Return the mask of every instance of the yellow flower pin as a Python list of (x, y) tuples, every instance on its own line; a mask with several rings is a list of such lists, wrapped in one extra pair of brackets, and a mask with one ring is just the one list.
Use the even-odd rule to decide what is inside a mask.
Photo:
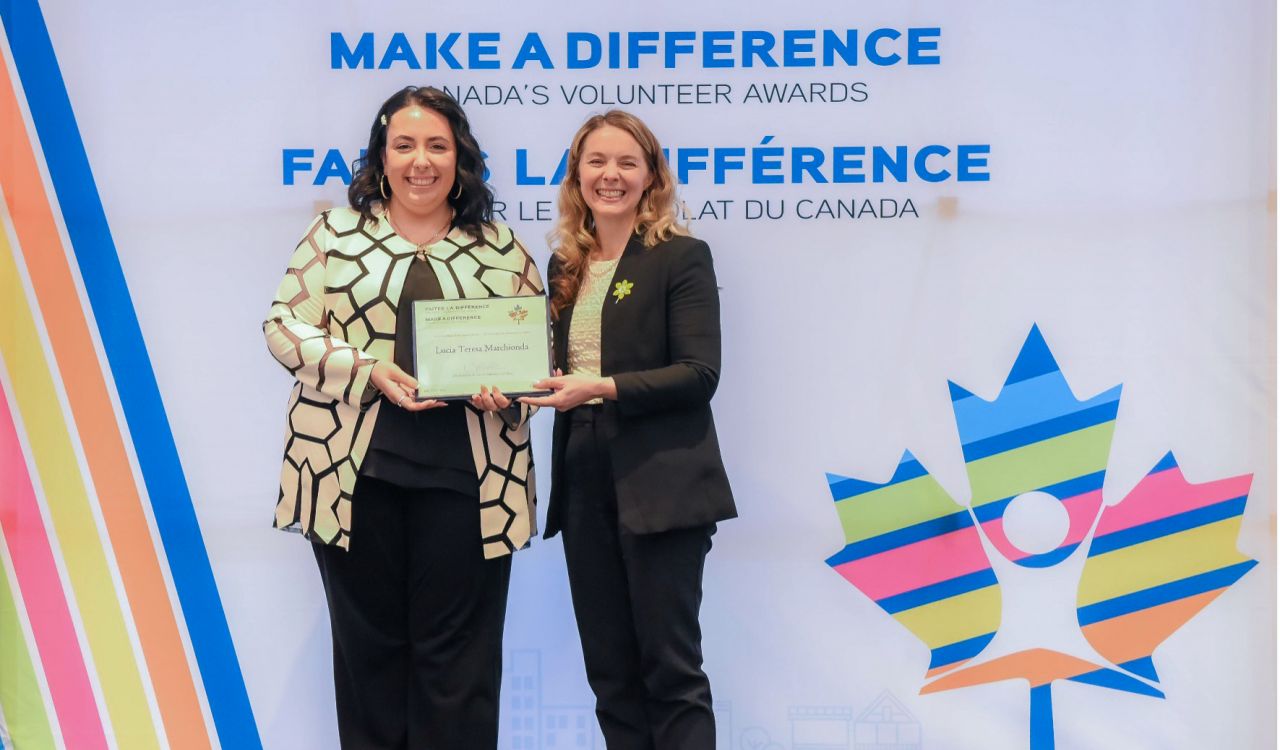
[(633, 287), (633, 283), (625, 279), (615, 283), (615, 288), (612, 295), (616, 297), (615, 304), (631, 293)]

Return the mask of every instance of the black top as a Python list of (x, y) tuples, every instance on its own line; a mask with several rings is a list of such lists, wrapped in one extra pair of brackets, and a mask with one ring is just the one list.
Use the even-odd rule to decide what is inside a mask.
[[(610, 285), (620, 287), (604, 304), (601, 320), (601, 375), (615, 379), (618, 400), (604, 402), (603, 413), (617, 425), (609, 446), (621, 528), (640, 535), (702, 525), (736, 517), (736, 508), (720, 454), (710, 403), (718, 384), (721, 354), (718, 288), (709, 247), (702, 241), (680, 235), (646, 249), (637, 235), (627, 244)], [(564, 454), (568, 436), (568, 413), (556, 412), (553, 432), (552, 477), (546, 536), (552, 536), (559, 530), (565, 483), (572, 468), (565, 466)], [(568, 372), (567, 343), (574, 307), (564, 308), (553, 325), (557, 367)], [(548, 286), (554, 285), (561, 271), (555, 256), (550, 259)]]
[[(464, 403), (453, 402), (444, 407), (415, 412), (406, 411), (382, 395), (382, 403), (360, 474), (408, 488), (443, 488), (478, 497), (478, 482), (469, 442)], [(394, 353), (394, 363), (408, 373), (415, 374), (412, 343), (412, 301), (417, 300), (440, 299), (444, 297), (438, 278), (428, 262), (415, 257), (408, 270), (398, 307)]]

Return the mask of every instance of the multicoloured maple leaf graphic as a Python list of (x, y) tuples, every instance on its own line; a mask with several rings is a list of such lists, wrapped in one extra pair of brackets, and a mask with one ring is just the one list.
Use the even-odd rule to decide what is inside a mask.
[[(968, 508), (958, 505), (908, 450), (889, 481), (882, 484), (828, 474), (828, 481), (848, 544), (826, 562), (930, 648), (931, 658), (922, 695), (1016, 678), (1028, 681), (1031, 690), (1030, 743), (1031, 750), (1050, 750), (1054, 745), (1051, 686), (1058, 679), (1162, 698), (1152, 651), (1257, 563), (1235, 550), (1252, 474), (1198, 484), (1188, 483), (1170, 452), (1120, 502), (1103, 509), (1102, 489), (1120, 397), (1120, 385), (1084, 401), (1076, 400), (1037, 326), (1032, 328), (996, 400), (989, 402), (950, 382), (951, 396), (973, 498)], [(1080, 568), (1072, 629), (1077, 648), (1056, 648), (1024, 637), (1004, 638), (1001, 585), (1049, 567)], [(1030, 554), (1012, 543), (1005, 530), (1006, 508), (1029, 493), (1043, 493), (1060, 503), (1069, 520), (1067, 534), (1056, 547)], [(1061, 604), (1070, 608), (1070, 590)]]

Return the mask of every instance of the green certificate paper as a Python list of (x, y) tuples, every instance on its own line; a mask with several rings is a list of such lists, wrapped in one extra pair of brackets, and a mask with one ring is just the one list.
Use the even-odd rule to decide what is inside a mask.
[(481, 386), (498, 389), (508, 397), (545, 394), (532, 388), (533, 383), (549, 376), (552, 370), (548, 298), (535, 296), (426, 300), (413, 301), (413, 343), (419, 399), (466, 399), (480, 392)]

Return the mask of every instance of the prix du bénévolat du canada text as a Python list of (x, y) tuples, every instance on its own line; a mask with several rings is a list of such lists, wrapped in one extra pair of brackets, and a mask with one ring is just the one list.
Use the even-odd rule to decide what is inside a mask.
[[(467, 108), (579, 106), (596, 108), (651, 106), (777, 105), (799, 107), (866, 104), (872, 97), (867, 82), (836, 75), (801, 81), (610, 82), (513, 84), (458, 81), (449, 71), (509, 69), (631, 70), (699, 66), (714, 75), (724, 68), (840, 68), (939, 65), (941, 28), (877, 29), (861, 32), (856, 29), (789, 30), (780, 34), (761, 31), (567, 33), (562, 48), (549, 48), (539, 33), (529, 32), (504, 50), (503, 33), (424, 33), (416, 47), (410, 34), (330, 34), (330, 68), (354, 70), (424, 70), (445, 73), (437, 84)], [(859, 145), (783, 146), (766, 134), (754, 145), (696, 146), (663, 149), (681, 185), (778, 184), (850, 185), (990, 181), (989, 144)], [(686, 221), (822, 219), (919, 218), (912, 198), (841, 194), (837, 195), (686, 200), (680, 203), (681, 218)], [(319, 186), (351, 179), (352, 154), (340, 149), (284, 148), (282, 184)], [(485, 156), (501, 175), (513, 164), (517, 189), (557, 187), (563, 179), (567, 152), (543, 157), (536, 150), (518, 148), (513, 160)], [(505, 200), (500, 194), (494, 210), (500, 220), (547, 222), (554, 220), (554, 198)]]

